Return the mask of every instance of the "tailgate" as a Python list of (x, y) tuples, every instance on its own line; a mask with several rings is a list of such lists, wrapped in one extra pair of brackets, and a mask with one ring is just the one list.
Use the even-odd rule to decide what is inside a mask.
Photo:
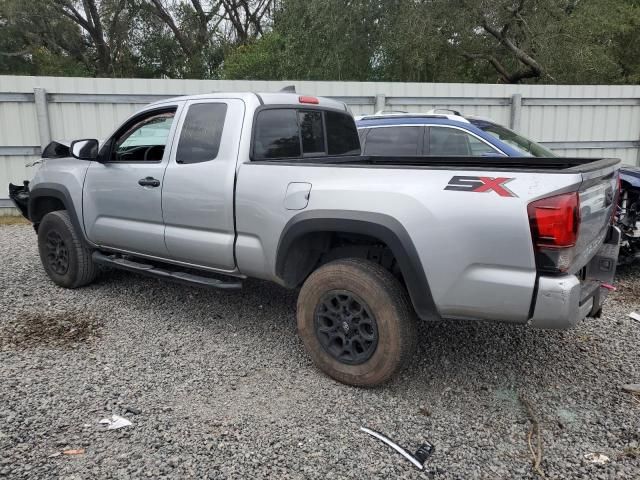
[(596, 254), (604, 242), (609, 230), (616, 207), (618, 190), (618, 175), (619, 163), (599, 170), (582, 173), (583, 180), (579, 189), (580, 223), (575, 250), (575, 256), (568, 273), (576, 273), (586, 265)]

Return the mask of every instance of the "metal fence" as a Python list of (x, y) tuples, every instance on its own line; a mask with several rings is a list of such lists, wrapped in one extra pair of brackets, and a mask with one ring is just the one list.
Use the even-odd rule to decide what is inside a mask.
[(33, 172), (27, 165), (37, 159), (41, 150), (51, 139), (104, 138), (125, 118), (144, 104), (171, 96), (219, 91), (241, 91), (274, 92), (287, 85), (295, 85), (298, 92), (335, 98), (347, 103), (355, 115), (386, 109), (421, 112), (434, 108), (451, 108), (470, 114), (484, 116), (511, 127), (543, 143), (561, 155), (618, 157), (628, 164), (640, 165), (640, 86), (582, 86), (394, 83), (372, 82), (249, 81), (112, 79), (0, 76), (0, 208), (9, 206), (7, 187), (8, 182), (18, 183), (31, 177)]

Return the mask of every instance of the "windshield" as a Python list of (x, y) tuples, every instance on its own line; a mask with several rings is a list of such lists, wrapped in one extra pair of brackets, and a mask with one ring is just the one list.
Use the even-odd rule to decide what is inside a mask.
[(505, 127), (484, 121), (469, 120), (475, 125), (481, 129), (528, 156), (541, 157), (557, 157), (554, 153), (541, 145)]

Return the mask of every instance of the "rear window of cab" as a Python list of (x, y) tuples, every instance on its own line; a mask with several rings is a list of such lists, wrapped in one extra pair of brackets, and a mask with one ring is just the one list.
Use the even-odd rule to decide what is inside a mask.
[(252, 160), (298, 159), (327, 156), (356, 155), (360, 154), (360, 145), (357, 128), (352, 117), (346, 113), (319, 109), (297, 108), (269, 108), (258, 111), (255, 122)]

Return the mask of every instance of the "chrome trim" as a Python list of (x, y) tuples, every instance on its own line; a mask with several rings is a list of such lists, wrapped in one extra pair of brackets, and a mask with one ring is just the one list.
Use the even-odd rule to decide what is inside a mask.
[(361, 426), (360, 430), (373, 436), (389, 446), (399, 453), (408, 460), (415, 466), (422, 471), (424, 468), (423, 464), (418, 461), (414, 456), (388, 438), (381, 434), (377, 432), (366, 427)]

